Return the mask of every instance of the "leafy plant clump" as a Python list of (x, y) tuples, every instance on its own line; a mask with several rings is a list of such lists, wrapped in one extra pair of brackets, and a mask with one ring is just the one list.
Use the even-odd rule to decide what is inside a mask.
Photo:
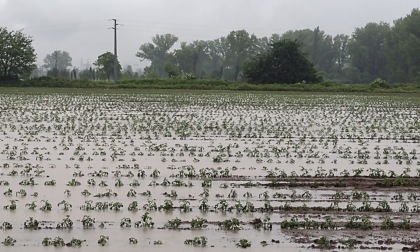
[(184, 241), (184, 244), (198, 246), (204, 246), (202, 247), (206, 246), (207, 242), (207, 237), (203, 236), (199, 236), (201, 237), (195, 237), (192, 239), (188, 239)]
[(236, 246), (242, 248), (246, 248), (251, 247), (251, 242), (246, 239), (240, 239), (239, 242), (236, 243)]
[(9, 236), (8, 236), (3, 240), (5, 241), (1, 242), (4, 246), (14, 246), (16, 242), (16, 239), (13, 238)]

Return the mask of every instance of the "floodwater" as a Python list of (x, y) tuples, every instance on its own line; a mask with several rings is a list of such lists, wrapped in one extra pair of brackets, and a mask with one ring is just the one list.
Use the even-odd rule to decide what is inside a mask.
[[(385, 173), (417, 175), (420, 126), (418, 119), (420, 115), (420, 103), (417, 97), (307, 95), (223, 93), (194, 94), (182, 93), (166, 94), (83, 94), (53, 93), (32, 95), (24, 92), (0, 95), (0, 180), (9, 183), (0, 185), (0, 223), (11, 222), (13, 230), (0, 230), (0, 241), (11, 235), (16, 241), (15, 245), (2, 247), (0, 251), (20, 251), (26, 248), (36, 251), (56, 251), (53, 246), (43, 246), (41, 242), (46, 237), (54, 238), (58, 236), (68, 242), (73, 238), (85, 240), (78, 251), (128, 251), (135, 250), (172, 251), (207, 250), (231, 251), (242, 238), (251, 242), (251, 249), (261, 251), (287, 250), (294, 251), (305, 250), (310, 244), (300, 244), (277, 224), (269, 231), (255, 229), (248, 223), (254, 219), (269, 217), (274, 224), (290, 218), (293, 214), (282, 212), (261, 212), (237, 213), (235, 209), (231, 211), (214, 210), (216, 205), (224, 198), (232, 208), (238, 201), (244, 204), (249, 201), (257, 208), (262, 208), (267, 200), (274, 207), (282, 206), (287, 202), (294, 206), (328, 206), (337, 190), (321, 188), (278, 188), (237, 186), (250, 181), (265, 184), (270, 172), (278, 176), (282, 173), (299, 176), (306, 172), (312, 176), (340, 176), (347, 171), (352, 175), (356, 169), (363, 169), (362, 176), (368, 176), (371, 169), (380, 169)], [(371, 195), (370, 202), (375, 208), (381, 200), (389, 200), (393, 212), (398, 212), (401, 202), (390, 200), (398, 191), (382, 192), (375, 189), (366, 191)], [(202, 212), (199, 208), (204, 190), (199, 170), (216, 173), (206, 198), (211, 211)], [(81, 210), (86, 201), (114, 203), (119, 202), (124, 206), (119, 210)], [(238, 231), (225, 230), (214, 223), (236, 218), (242, 222)], [(142, 207), (153, 200), (159, 208), (169, 198), (175, 208), (171, 211), (147, 210)], [(210, 222), (208, 226), (197, 230), (190, 230), (190, 221), (195, 217), (205, 218)], [(206, 247), (185, 245), (184, 240), (206, 235), (208, 242)], [(134, 222), (139, 221), (146, 212), (150, 213), (155, 227), (134, 227)], [(24, 223), (30, 216), (43, 223), (40, 230), (24, 229)], [(54, 227), (68, 215), (74, 224), (72, 229), (58, 229)], [(165, 223), (179, 217), (183, 222), (178, 230), (164, 229)], [(96, 220), (93, 228), (84, 228), (81, 221), (85, 214)], [(132, 227), (119, 227), (122, 218), (131, 218)], [(105, 247), (96, 243), (101, 235), (110, 237)], [(178, 180), (188, 186), (161, 185), (166, 180), (172, 183)], [(134, 201), (138, 202), (138, 211), (128, 211), (128, 205)], [(47, 200), (53, 208), (47, 212), (39, 209)], [(178, 208), (187, 200), (191, 211), (184, 212)], [(292, 194), (300, 195), (309, 192), (312, 198), (292, 198)], [(59, 203), (64, 200), (72, 206), (66, 212)], [(20, 185), (31, 177), (37, 185)], [(93, 197), (108, 192), (117, 195), (108, 197)], [(177, 197), (170, 198), (163, 194), (176, 191)], [(354, 188), (342, 188), (343, 193), (351, 194)], [(132, 197), (126, 196), (131, 188), (138, 194)], [(6, 209), (16, 199), (16, 210)], [(417, 213), (412, 213), (412, 223), (418, 223)], [(138, 244), (129, 244), (129, 237), (137, 238)], [(319, 238), (321, 233), (315, 230), (309, 236)], [(284, 198), (272, 198), (275, 193), (284, 194)], [(415, 201), (406, 202), (410, 209), (416, 205)], [(102, 172), (109, 175), (100, 177), (91, 175)], [(33, 211), (28, 207), (33, 201), (37, 206)], [(68, 185), (74, 178), (80, 185)], [(399, 191), (407, 199), (410, 192)], [(140, 170), (144, 171), (145, 177), (137, 177)], [(228, 197), (232, 190), (236, 192), (236, 197)], [(53, 181), (56, 185), (48, 186), (44, 182)], [(157, 177), (152, 177), (154, 170), (160, 171)], [(193, 170), (191, 177), (181, 176)], [(362, 202), (354, 201), (355, 207), (360, 207)], [(139, 195), (148, 190), (151, 196)], [(25, 189), (26, 197), (17, 192)], [(13, 191), (10, 195), (4, 194), (9, 188)], [(115, 186), (118, 179), (122, 182), (122, 186)], [(347, 202), (343, 201), (338, 204), (344, 208)], [(140, 186), (129, 185), (137, 180)], [(373, 220), (380, 222), (381, 218), (373, 216)], [(87, 189), (91, 195), (81, 195)], [(93, 179), (97, 185), (87, 184)], [(266, 241), (268, 245), (263, 247), (261, 241)], [(244, 197), (247, 192), (253, 196)]]

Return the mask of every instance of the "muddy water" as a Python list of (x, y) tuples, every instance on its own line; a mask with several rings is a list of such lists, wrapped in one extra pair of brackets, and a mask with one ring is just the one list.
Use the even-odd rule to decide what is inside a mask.
[[(350, 195), (354, 188), (332, 189), (295, 188), (237, 187), (248, 181), (265, 183), (269, 170), (279, 175), (282, 171), (290, 176), (294, 171), (298, 177), (306, 171), (313, 176), (317, 174), (340, 176), (346, 169), (351, 175), (355, 169), (363, 168), (363, 175), (369, 175), (369, 168), (381, 168), (386, 175), (392, 170), (398, 175), (409, 168), (407, 174), (414, 176), (420, 166), (416, 157), (419, 146), (419, 101), (413, 98), (404, 99), (384, 97), (332, 96), (310, 96), (223, 94), (176, 94), (170, 95), (148, 94), (115, 94), (99, 95), (62, 94), (30, 95), (21, 93), (13, 95), (1, 95), (0, 133), (0, 180), (8, 181), (9, 185), (0, 185), (0, 207), (9, 205), (11, 200), (16, 200), (17, 210), (0, 209), (0, 224), (6, 221), (13, 225), (13, 230), (0, 230), (0, 241), (9, 235), (17, 240), (15, 247), (4, 247), (0, 251), (18, 251), (27, 246), (33, 251), (52, 251), (56, 248), (41, 246), (43, 238), (61, 236), (67, 243), (73, 238), (85, 240), (80, 251), (126, 251), (142, 249), (161, 251), (197, 250), (194, 246), (184, 244), (184, 240), (206, 235), (209, 244), (201, 250), (233, 250), (240, 239), (248, 239), (252, 244), (252, 249), (271, 251), (282, 249), (297, 251), (308, 246), (293, 242), (292, 237), (275, 224), (272, 231), (255, 230), (248, 222), (256, 218), (270, 217), (272, 221), (278, 223), (293, 216), (288, 213), (244, 213), (213, 211), (214, 207), (224, 198), (232, 207), (239, 201), (243, 204), (250, 200), (256, 208), (262, 208), (266, 200), (275, 208), (289, 203), (293, 206), (329, 206), (333, 195), (339, 190)], [(139, 220), (146, 211), (143, 207), (150, 199), (159, 206), (163, 204), (172, 189), (179, 195), (171, 200), (177, 208), (187, 199), (190, 203), (191, 212), (182, 212), (179, 208), (169, 212), (149, 211), (154, 223), (154, 228), (120, 228), (121, 218), (129, 217), (133, 223)], [(187, 229), (192, 218), (201, 217), (212, 223), (235, 217), (243, 222), (239, 231), (225, 231), (213, 223), (200, 230), (176, 230), (162, 229), (167, 221), (177, 217), (185, 222), (180, 228)], [(219, 173), (209, 189), (208, 203), (212, 212), (199, 211), (203, 179), (199, 175), (199, 170), (209, 168)], [(381, 200), (388, 200), (393, 211), (397, 212), (401, 202), (391, 199), (398, 191), (384, 193), (368, 190), (372, 206), (376, 207)], [(80, 210), (86, 201), (115, 203), (123, 203), (121, 210)], [(187, 174), (188, 167), (193, 167), (197, 176), (178, 179), (192, 187), (149, 185), (153, 182), (160, 184), (166, 179), (173, 183), (182, 170)], [(44, 223), (41, 230), (26, 230), (22, 225), (30, 216)], [(56, 226), (67, 214), (74, 221), (74, 228), (67, 230), (57, 230)], [(95, 219), (95, 228), (84, 229), (81, 220), (85, 214)], [(103, 247), (96, 243), (100, 235), (109, 236), (109, 243)], [(133, 200), (138, 202), (140, 210), (133, 212), (126, 209)], [(44, 212), (39, 209), (47, 199), (52, 205), (52, 210)], [(307, 191), (313, 196), (309, 199), (291, 198), (292, 194), (302, 195)], [(57, 204), (64, 200), (73, 206), (66, 212)], [(23, 186), (18, 183), (33, 177), (36, 185)], [(88, 173), (107, 172), (109, 176), (93, 177)], [(109, 192), (117, 195), (98, 198), (93, 195)], [(135, 197), (126, 197), (131, 188), (138, 193)], [(138, 238), (138, 244), (129, 244), (128, 237)], [(32, 211), (25, 205), (34, 202), (38, 206)], [(280, 199), (272, 198), (276, 192), (287, 196)], [(44, 182), (55, 180), (56, 186), (45, 186)], [(155, 169), (161, 172), (157, 178), (150, 177)], [(81, 183), (75, 186), (66, 185), (73, 179)], [(229, 172), (226, 181), (219, 180), (225, 171)], [(140, 169), (145, 172), (145, 178), (136, 177)], [(15, 193), (22, 189), (26, 191), (26, 197)], [(86, 197), (80, 193), (85, 189), (92, 193)], [(230, 176), (241, 177), (241, 181), (229, 180)], [(9, 188), (13, 190), (10, 196), (2, 194)], [(410, 193), (399, 190), (406, 200)], [(151, 192), (151, 196), (141, 196), (147, 189)], [(123, 186), (114, 186), (117, 179), (121, 180)], [(90, 179), (96, 180), (96, 185), (87, 185)], [(137, 179), (141, 186), (129, 186)], [(361, 207), (362, 201), (353, 201), (356, 207)], [(261, 247), (260, 241), (267, 241), (269, 246)], [(341, 201), (338, 206), (345, 208), (347, 201)], [(233, 190), (237, 193), (237, 197), (228, 197)], [(411, 209), (417, 202), (406, 202)], [(380, 222), (381, 218), (373, 216), (372, 221)], [(318, 232), (314, 231), (311, 236), (320, 238)], [(248, 192), (253, 193), (251, 198), (243, 195)], [(419, 222), (415, 213), (412, 222)], [(135, 177), (125, 177), (131, 171)], [(153, 245), (160, 239), (163, 245)], [(38, 169), (44, 172), (35, 177)], [(18, 173), (14, 176), (9, 176), (14, 171)], [(102, 181), (108, 186), (99, 186)], [(267, 191), (268, 199), (262, 196)], [(317, 216), (318, 221), (326, 216)], [(226, 183), (228, 188), (220, 187)]]

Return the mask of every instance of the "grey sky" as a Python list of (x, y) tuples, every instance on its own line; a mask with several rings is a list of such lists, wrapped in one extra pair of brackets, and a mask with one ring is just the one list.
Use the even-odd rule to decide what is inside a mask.
[(351, 35), (356, 27), (361, 27), (370, 22), (384, 21), (389, 23), (410, 13), (412, 9), (420, 7), (420, 0), (258, 0), (117, 0), (112, 1), (106, 0), (0, 0), (0, 26), (13, 30), (24, 28), (24, 33), (33, 37), (35, 50), (38, 56), (38, 64), (42, 64), (46, 54), (59, 50), (68, 51), (73, 59), (73, 65), (79, 67), (82, 61), (93, 63), (99, 55), (107, 51), (113, 52), (113, 30), (107, 29), (113, 25), (109, 19), (115, 18), (125, 26), (118, 27), (119, 41), (118, 46), (119, 60), (123, 66), (130, 64), (135, 67), (144, 66), (135, 55), (140, 45), (147, 42), (156, 34), (171, 33), (179, 37), (179, 41), (208, 40), (225, 36), (232, 30), (244, 29), (260, 37), (277, 33), (281, 34), (289, 30), (319, 27), (328, 34), (334, 35), (342, 33)]

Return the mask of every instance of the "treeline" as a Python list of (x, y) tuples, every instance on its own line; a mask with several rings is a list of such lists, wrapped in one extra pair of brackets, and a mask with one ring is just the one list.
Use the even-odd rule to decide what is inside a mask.
[(420, 9), (413, 9), (410, 14), (395, 21), (393, 25), (386, 23), (368, 23), (364, 27), (356, 28), (351, 36), (343, 34), (331, 35), (327, 34), (318, 27), (311, 29), (288, 31), (283, 34), (274, 34), (269, 37), (258, 38), (244, 30), (232, 31), (226, 36), (208, 41), (198, 40), (190, 43), (181, 42), (180, 48), (172, 50), (173, 46), (178, 42), (178, 37), (172, 34), (156, 35), (150, 43), (142, 44), (136, 56), (143, 60), (147, 60), (152, 63), (144, 69), (144, 75), (148, 77), (163, 77), (183, 75), (189, 73), (200, 79), (209, 78), (227, 80), (240, 80), (244, 62), (267, 51), (271, 44), (285, 39), (296, 40), (301, 44), (301, 48), (325, 80), (341, 83), (370, 83), (379, 78), (390, 82), (403, 83), (420, 81), (420, 28)]
[[(133, 80), (171, 77), (176, 78), (217, 80), (259, 83), (321, 82), (322, 81), (345, 84), (360, 83), (379, 83), (385, 87), (390, 83), (420, 83), (420, 9), (414, 9), (407, 16), (394, 21), (392, 25), (385, 23), (368, 23), (364, 27), (356, 28), (352, 36), (343, 34), (329, 35), (318, 27), (314, 29), (295, 30), (260, 38), (243, 30), (232, 31), (225, 36), (208, 41), (198, 40), (189, 43), (181, 41), (180, 46), (175, 46), (179, 39), (174, 34), (159, 34), (152, 38), (152, 41), (141, 45), (136, 55), (141, 61), (151, 62), (140, 74), (129, 66), (123, 69), (117, 59), (117, 76), (114, 77), (115, 56), (109, 51), (99, 55), (96, 61), (85, 69), (80, 70), (72, 66), (72, 58), (68, 52), (57, 50), (45, 57), (43, 66), (35, 68), (36, 54), (32, 45), (33, 39), (19, 31), (10, 31), (0, 27), (0, 81), (10, 82), (47, 75), (53, 78), (74, 79), (98, 81), (103, 80)], [(296, 46), (288, 46), (287, 41), (299, 44), (297, 53), (291, 53)], [(299, 55), (299, 62), (284, 59), (291, 55)], [(304, 71), (296, 69), (306, 69), (311, 75), (296, 76)], [(296, 67), (289, 62), (298, 64), (301, 68)], [(305, 65), (300, 63), (309, 60)]]

